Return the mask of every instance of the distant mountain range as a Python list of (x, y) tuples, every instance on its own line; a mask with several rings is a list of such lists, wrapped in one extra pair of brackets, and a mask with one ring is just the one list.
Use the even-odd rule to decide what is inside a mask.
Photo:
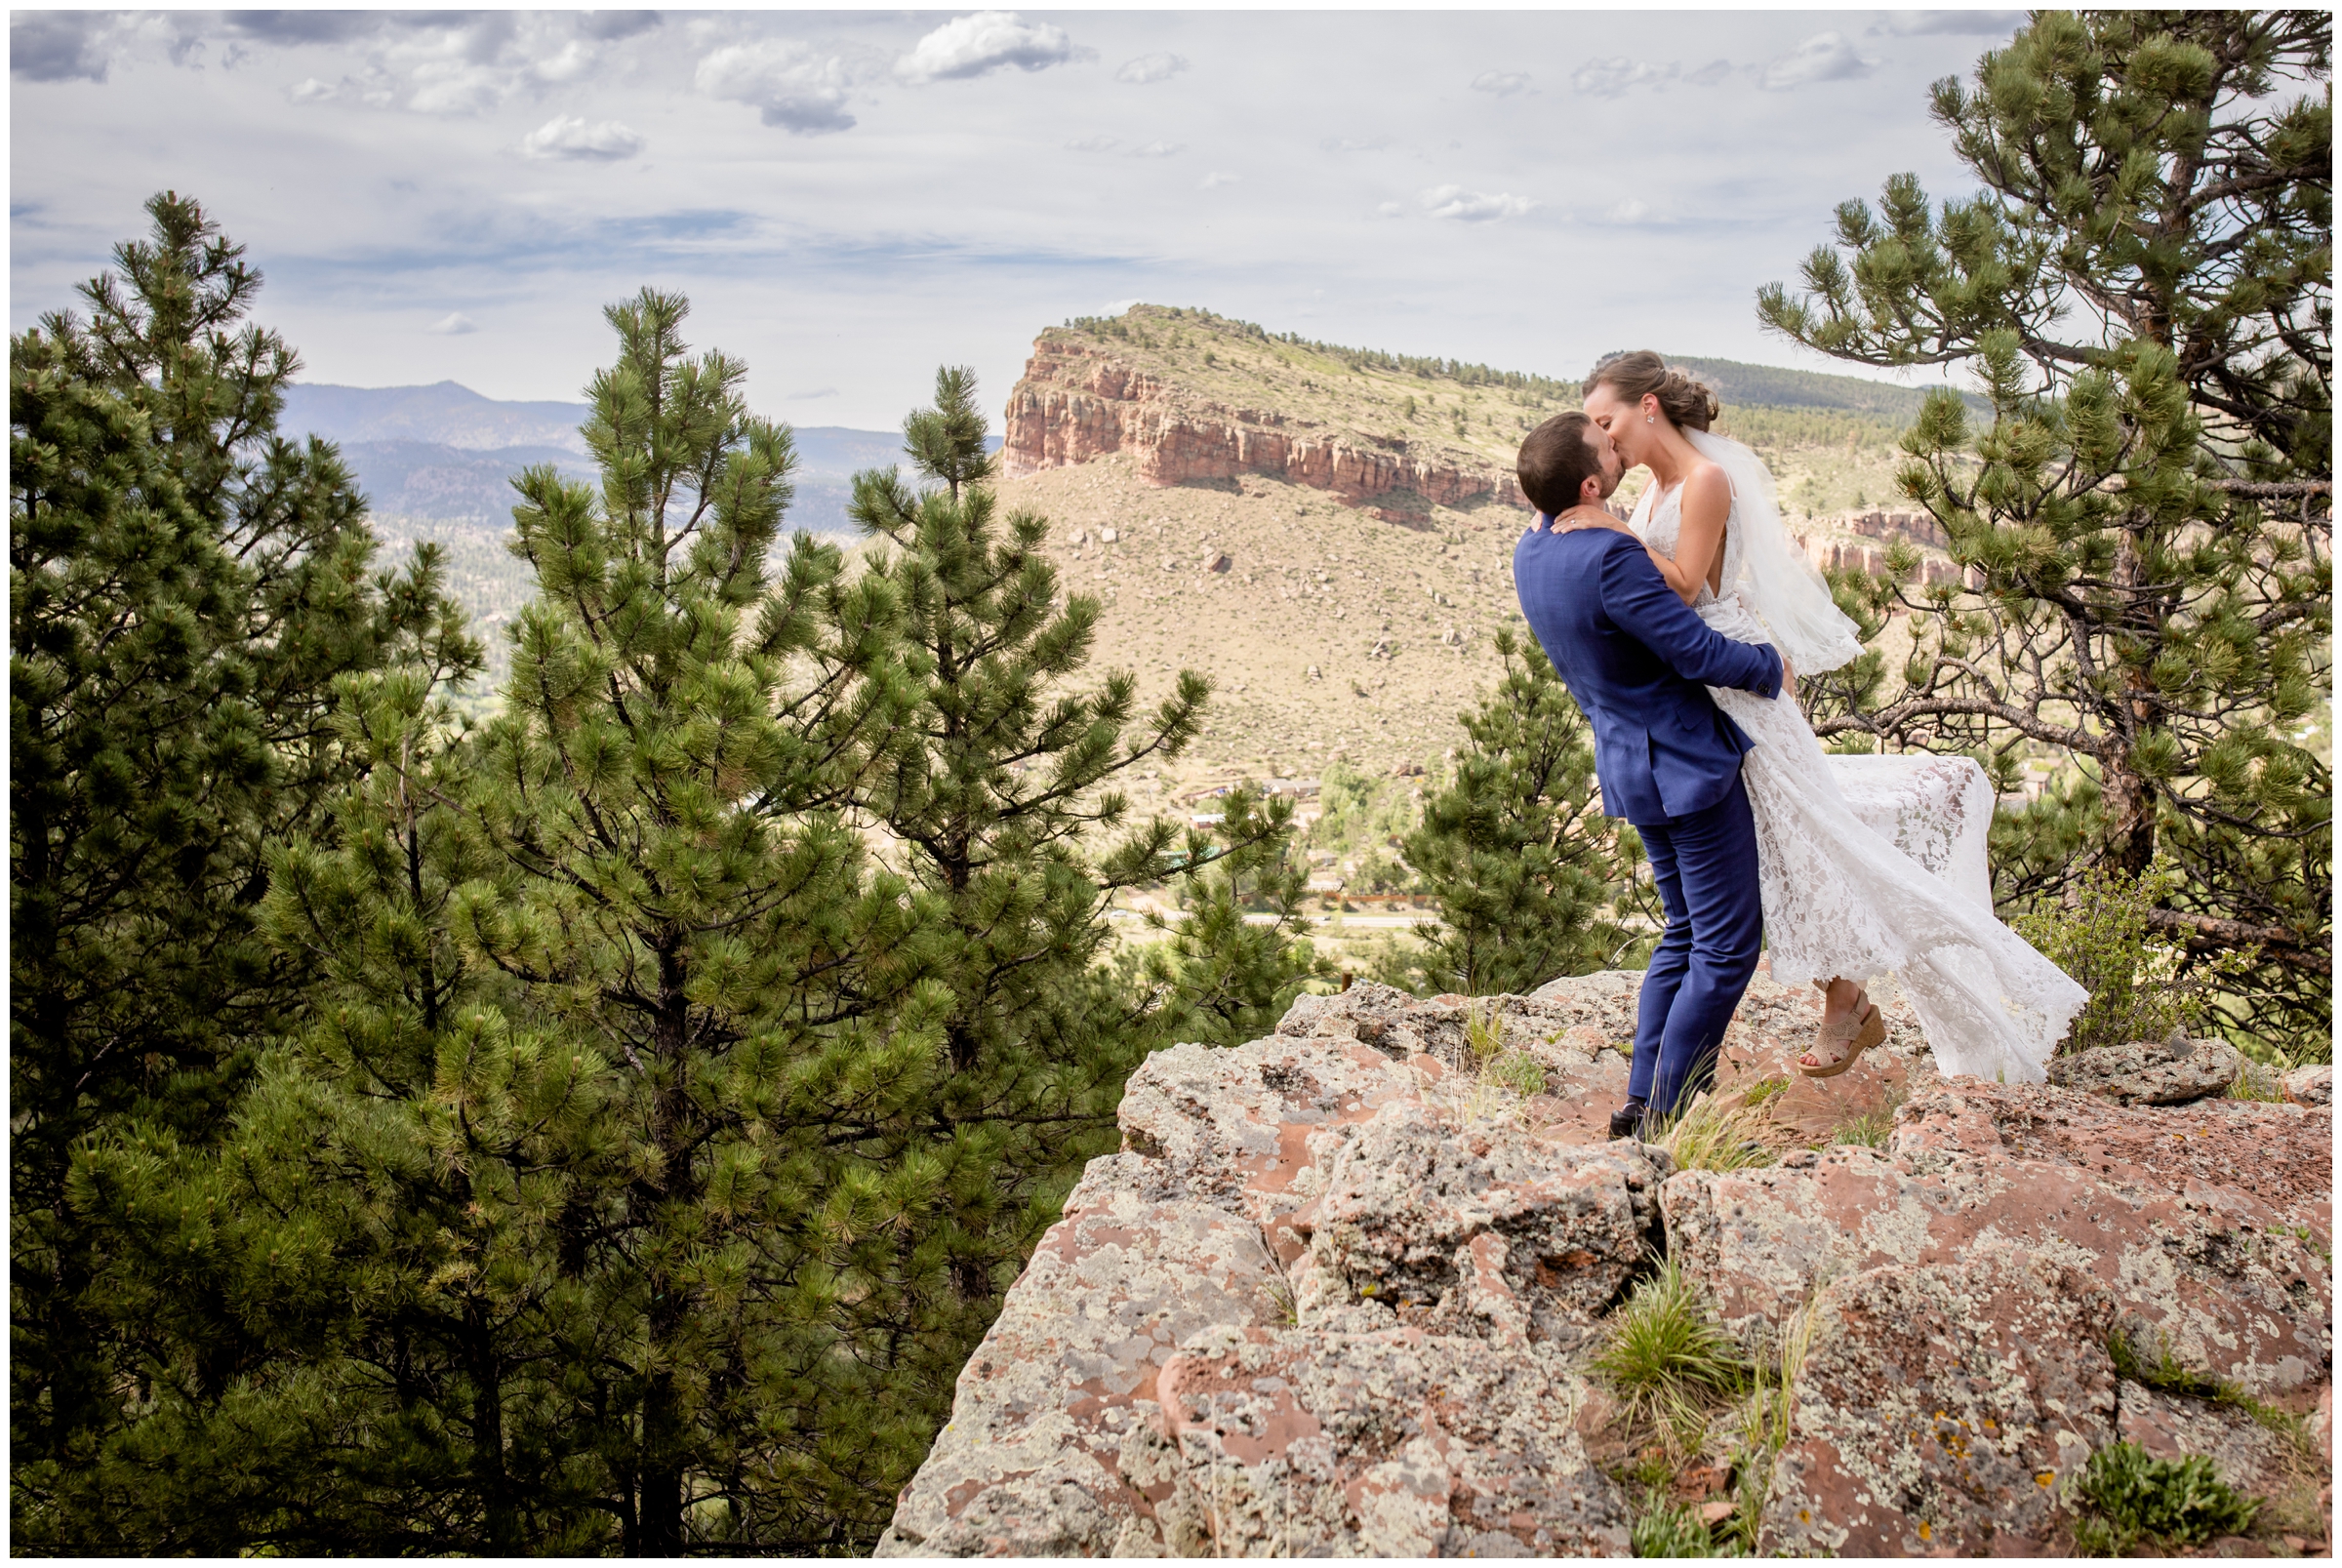
[[(1670, 365), (1689, 372), (1705, 382), (1722, 403), (1862, 414), (1905, 424), (1918, 417), (1929, 389), (1901, 386), (1849, 376), (1671, 354), (1665, 357)], [(1990, 401), (1974, 393), (1960, 394), (1977, 411), (1989, 413)]]
[[(590, 480), (597, 476), (579, 431), (589, 411), (584, 403), (501, 401), (449, 381), (427, 385), (374, 388), (322, 384), (289, 386), (280, 428), (289, 435), (312, 434), (337, 444), (378, 517), (510, 525), (511, 477), (530, 465), (551, 463), (566, 476)], [(846, 510), (853, 473), (903, 462), (900, 433), (827, 426), (796, 426), (793, 431), (800, 463), (788, 523), (817, 532), (851, 532)]]

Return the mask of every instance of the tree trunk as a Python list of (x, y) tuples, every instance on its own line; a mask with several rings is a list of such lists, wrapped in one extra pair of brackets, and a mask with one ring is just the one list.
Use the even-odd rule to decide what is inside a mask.
[[(674, 1377), (665, 1366), (686, 1318), (683, 1287), (663, 1265), (656, 1265), (647, 1272), (649, 1347), (653, 1369), (643, 1406), (639, 1555), (675, 1557), (684, 1551), (683, 1488), (687, 1435)], [(689, 1004), (685, 994), (687, 972), (680, 934), (665, 933), (655, 945), (660, 955), (660, 1010), (654, 1025), (653, 1052), (659, 1066), (654, 1090), (653, 1136), (664, 1156), (659, 1206), (687, 1211), (698, 1199), (691, 1150), (691, 1107), (687, 1090)], [(660, 1224), (656, 1212), (643, 1218), (651, 1226)]]
[(473, 1387), (472, 1470), (482, 1503), (489, 1549), (498, 1555), (517, 1554), (522, 1548), (505, 1463), (502, 1427), (501, 1370), (493, 1348), (493, 1330), (483, 1304), (474, 1296), (465, 1301), (465, 1347)]

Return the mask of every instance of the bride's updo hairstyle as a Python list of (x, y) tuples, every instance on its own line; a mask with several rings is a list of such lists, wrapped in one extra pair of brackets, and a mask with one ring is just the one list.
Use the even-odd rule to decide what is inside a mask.
[(1708, 431), (1720, 411), (1720, 404), (1709, 386), (1668, 366), (1657, 352), (1644, 350), (1611, 355), (1599, 362), (1582, 384), (1581, 397), (1590, 396), (1597, 386), (1608, 384), (1623, 401), (1637, 404), (1644, 395), (1657, 395), (1661, 410), (1676, 427)]

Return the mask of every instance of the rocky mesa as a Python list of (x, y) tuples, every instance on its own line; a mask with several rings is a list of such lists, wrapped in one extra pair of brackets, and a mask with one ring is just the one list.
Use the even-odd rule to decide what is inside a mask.
[[(1727, 1038), (1718, 1102), (1763, 1112), (1768, 1158), (1716, 1163), (1655, 1144), (1605, 1142), (1601, 1117), (1623, 1093), (1637, 975), (1614, 973), (1557, 982), (1530, 997), (1417, 999), (1373, 984), (1299, 1001), (1272, 1036), (1224, 1051), (1186, 1045), (1155, 1055), (1132, 1077), (1121, 1109), (1123, 1152), (1093, 1161), (959, 1380), (952, 1419), (902, 1500), (880, 1555), (1627, 1555), (1653, 1496), (1619, 1446), (1625, 1418), (1595, 1359), (1627, 1299), (1666, 1256), (1755, 1361), (1781, 1369), (1771, 1438), (1684, 1456), (1676, 1490), (1766, 1555), (2040, 1555), (2072, 1550), (2078, 1481), (2094, 1454), (2124, 1441), (2153, 1456), (2205, 1455), (2228, 1485), (2266, 1500), (2254, 1537), (2215, 1543), (2225, 1550), (2323, 1550), (2331, 1447), (2331, 1069), (2298, 1076), (2282, 1104), (2207, 1096), (2183, 1104), (2053, 1084), (2017, 1088), (1937, 1077), (1908, 1008), (1884, 991), (1891, 1040), (1853, 1081), (1779, 1083), (1811, 1025), (1813, 1002), (1759, 980)], [(1879, 1115), (1878, 1136), (1809, 1147), (1811, 1126)], [(1490, 1074), (1482, 1064), (1517, 1058), (1536, 1070)]]
[(1280, 410), (1226, 404), (1141, 366), (1081, 335), (1056, 328), (1043, 333), (1006, 405), (1003, 447), (1004, 470), (1013, 478), (1115, 453), (1130, 453), (1140, 476), (1157, 487), (1260, 474), (1329, 493), (1347, 504), (1369, 508), (1387, 521), (1421, 523), (1431, 506), (1460, 508), (1492, 502), (1521, 511), (1528, 507), (1508, 462), (1493, 462), (1484, 455), (1398, 434), (1373, 434)]

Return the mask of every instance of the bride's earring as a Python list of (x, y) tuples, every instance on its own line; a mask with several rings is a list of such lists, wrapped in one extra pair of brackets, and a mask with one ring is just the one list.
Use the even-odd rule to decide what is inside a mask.
[(1655, 423), (1655, 417), (1646, 415), (1646, 423)]

